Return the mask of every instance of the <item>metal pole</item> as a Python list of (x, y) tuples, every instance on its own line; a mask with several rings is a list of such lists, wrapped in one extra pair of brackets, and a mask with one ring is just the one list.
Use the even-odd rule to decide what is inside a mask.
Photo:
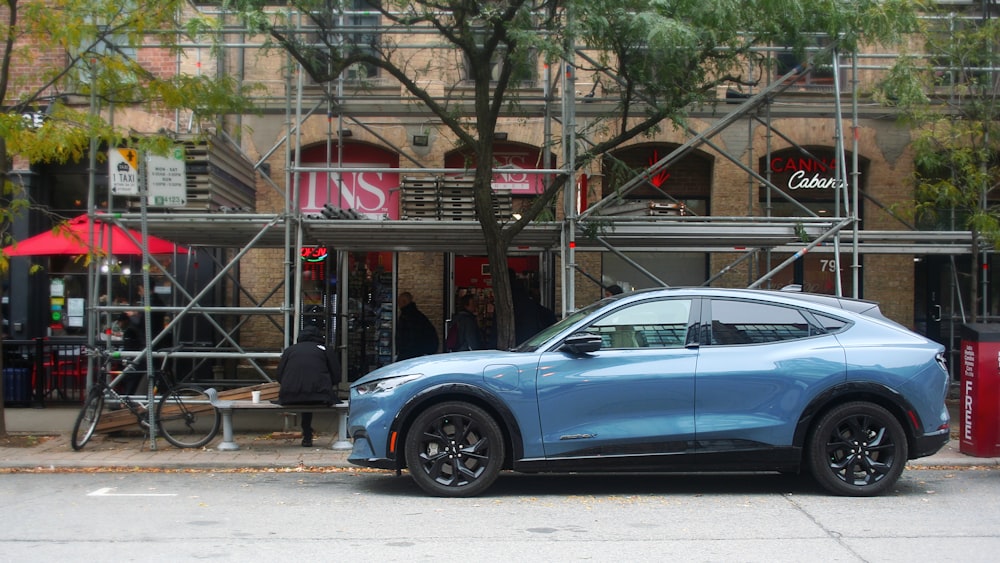
[(575, 133), (575, 78), (576, 74), (573, 43), (573, 7), (567, 7), (567, 45), (561, 89), (563, 113), (562, 134), (564, 155), (563, 168), (567, 176), (564, 194), (563, 251), (564, 255), (562, 272), (563, 284), (562, 316), (576, 309), (575, 286), (575, 238), (578, 215), (577, 208), (577, 191), (575, 165), (576, 140)]
[(854, 221), (852, 240), (852, 297), (860, 298), (860, 274), (861, 270), (860, 257), (860, 235), (858, 227), (861, 209), (860, 189), (859, 152), (859, 133), (860, 126), (858, 120), (858, 70), (857, 51), (853, 52), (852, 67), (852, 179), (851, 183), (853, 203), (851, 216)]
[(145, 154), (140, 154), (138, 160), (138, 182), (140, 197), (142, 256), (142, 275), (143, 301), (142, 305), (145, 336), (145, 368), (147, 375), (147, 413), (149, 425), (149, 439), (151, 451), (156, 451), (157, 447), (156, 438), (155, 401), (155, 367), (153, 363), (152, 344), (152, 332), (150, 278), (150, 257), (148, 249), (148, 216), (147, 211), (149, 191), (147, 174), (148, 170)]
[[(97, 278), (99, 271), (99, 263), (91, 259), (87, 271), (87, 293), (89, 304), (87, 318), (87, 345), (92, 348), (95, 343), (95, 333), (98, 329), (97, 300)], [(96, 173), (98, 142), (96, 137), (91, 133), (89, 148), (87, 207), (87, 215), (89, 226), (88, 242), (93, 249), (94, 237), (94, 209), (96, 198)], [(85, 389), (89, 390), (93, 383), (93, 372), (96, 365), (94, 358), (88, 355), (87, 360), (88, 365), (87, 370)], [(91, 88), (89, 110), (92, 116), (98, 113), (98, 103), (96, 95), (96, 88)]]
[[(847, 196), (847, 189), (844, 160), (845, 160), (842, 115), (842, 108), (840, 99), (839, 60), (839, 50), (835, 48), (832, 52), (833, 79), (834, 83), (835, 125), (835, 135), (836, 159), (835, 175), (838, 179), (837, 186), (837, 192), (841, 195), (835, 198), (835, 211), (834, 216), (838, 218), (842, 217), (840, 208), (841, 198), (843, 198), (846, 215), (851, 216), (851, 206)], [(841, 274), (840, 245), (840, 234), (838, 229), (834, 236), (834, 271), (835, 295), (842, 296), (843, 292)]]

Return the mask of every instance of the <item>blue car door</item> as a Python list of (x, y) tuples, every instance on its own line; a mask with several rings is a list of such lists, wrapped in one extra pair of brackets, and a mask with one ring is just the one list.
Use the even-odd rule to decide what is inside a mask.
[(694, 380), (698, 349), (686, 347), (692, 300), (685, 298), (648, 300), (623, 306), (598, 319), (582, 330), (602, 337), (602, 349), (584, 356), (554, 350), (541, 355), (536, 382), (540, 424), (546, 458), (562, 457), (649, 454), (653, 455), (682, 451), (694, 437)]
[(705, 312), (712, 322), (703, 324), (704, 341), (701, 346), (696, 381), (696, 422), (698, 443), (705, 450), (744, 449), (791, 445), (796, 425), (804, 409), (817, 394), (845, 379), (845, 354), (835, 336), (829, 334), (801, 309), (748, 300), (712, 299)]

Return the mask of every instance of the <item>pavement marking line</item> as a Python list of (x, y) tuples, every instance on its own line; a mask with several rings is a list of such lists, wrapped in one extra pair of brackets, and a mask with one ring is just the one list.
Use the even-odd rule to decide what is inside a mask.
[(87, 493), (87, 496), (100, 497), (171, 497), (178, 495), (175, 493), (116, 493), (110, 492), (115, 490), (115, 488), (105, 487), (89, 493)]

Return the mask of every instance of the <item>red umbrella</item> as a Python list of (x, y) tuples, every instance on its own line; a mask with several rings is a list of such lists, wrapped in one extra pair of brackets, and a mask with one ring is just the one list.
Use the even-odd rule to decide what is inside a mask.
[[(93, 222), (93, 239), (91, 239), (91, 223), (87, 215), (82, 215), (56, 226), (52, 231), (44, 232), (2, 249), (7, 256), (84, 255), (88, 254), (107, 255), (139, 255), (143, 254), (141, 232), (98, 221)], [(149, 254), (171, 254), (175, 252), (186, 254), (188, 250), (166, 240), (152, 236), (147, 236)], [(95, 241), (93, 247), (89, 246), (91, 240)]]

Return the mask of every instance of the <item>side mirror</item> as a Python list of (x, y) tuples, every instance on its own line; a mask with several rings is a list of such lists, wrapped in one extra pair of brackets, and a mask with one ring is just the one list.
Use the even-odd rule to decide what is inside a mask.
[(560, 349), (575, 354), (584, 354), (594, 352), (600, 350), (602, 346), (602, 340), (599, 335), (583, 332), (579, 332), (571, 335), (565, 339)]

